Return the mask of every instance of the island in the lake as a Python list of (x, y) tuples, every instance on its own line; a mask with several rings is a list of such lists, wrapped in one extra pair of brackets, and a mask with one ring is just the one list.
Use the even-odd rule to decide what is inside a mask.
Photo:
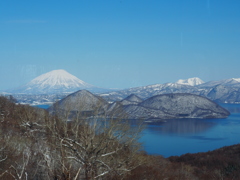
[(83, 113), (91, 115), (96, 114), (104, 114), (110, 117), (118, 118), (119, 117), (127, 119), (141, 119), (145, 120), (149, 122), (156, 121), (161, 121), (167, 119), (194, 118), (227, 118), (230, 114), (227, 110), (222, 107), (214, 102), (204, 97), (192, 94), (184, 93), (166, 94), (153, 96), (145, 100), (143, 100), (139, 97), (133, 94), (120, 101), (117, 101), (110, 103), (98, 96), (93, 94), (86, 90), (81, 90), (69, 95), (53, 105), (50, 109), (52, 111), (56, 110), (77, 112), (81, 111)]

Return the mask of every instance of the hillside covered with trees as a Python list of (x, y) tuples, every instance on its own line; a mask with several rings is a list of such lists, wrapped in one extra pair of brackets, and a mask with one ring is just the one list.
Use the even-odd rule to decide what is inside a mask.
[(60, 117), (58, 114), (50, 114), (46, 110), (25, 105), (16, 104), (13, 98), (0, 97), (0, 141), (1, 145), (0, 150), (0, 179), (7, 180), (37, 180), (41, 179), (58, 180), (76, 180), (81, 179), (85, 180), (100, 179), (140, 179), (148, 179), (152, 180), (159, 179), (182, 179), (186, 180), (203, 179), (239, 179), (240, 158), (240, 149), (239, 145), (225, 148), (204, 154), (189, 154), (178, 157), (163, 158), (162, 156), (156, 156), (148, 155), (143, 151), (138, 139), (142, 129), (141, 125), (133, 127), (127, 122), (123, 123), (121, 119), (107, 119), (103, 117), (94, 117), (90, 118), (84, 113), (77, 111), (73, 114), (69, 111), (63, 112)]

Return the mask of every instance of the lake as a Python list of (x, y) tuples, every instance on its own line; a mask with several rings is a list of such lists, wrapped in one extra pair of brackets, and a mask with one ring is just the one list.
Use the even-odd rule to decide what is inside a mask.
[(220, 105), (229, 110), (232, 114), (226, 119), (189, 119), (167, 120), (167, 122), (163, 123), (148, 124), (146, 129), (143, 131), (143, 135), (141, 140), (144, 144), (145, 151), (150, 154), (155, 154), (162, 155), (166, 157), (188, 153), (204, 152), (216, 149), (225, 146), (236, 144), (240, 142), (240, 104), (222, 104)]
[(47, 109), (51, 106), (48, 104), (43, 104), (39, 105), (35, 105), (32, 107), (38, 107), (43, 109)]
[[(207, 151), (216, 149), (225, 146), (236, 144), (240, 142), (240, 104), (219, 104), (231, 112), (231, 114), (228, 118), (224, 119), (179, 119), (167, 120), (167, 122), (163, 122), (151, 124), (146, 124), (146, 129), (142, 132), (142, 136), (140, 141), (143, 142), (144, 150), (149, 154), (154, 154), (161, 155), (165, 157), (180, 155), (187, 153), (205, 152)], [(46, 108), (50, 107), (47, 105), (40, 105), (37, 107)]]

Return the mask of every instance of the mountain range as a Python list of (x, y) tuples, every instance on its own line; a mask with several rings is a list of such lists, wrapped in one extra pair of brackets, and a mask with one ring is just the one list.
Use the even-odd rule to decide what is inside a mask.
[(134, 94), (138, 96), (143, 99), (146, 99), (152, 96), (163, 94), (174, 93), (188, 93), (202, 96), (212, 100), (218, 103), (240, 103), (240, 79), (234, 78), (217, 81), (212, 81), (204, 83), (201, 79), (197, 78), (191, 78), (184, 80), (180, 80), (174, 83), (157, 84), (153, 85), (138, 87), (121, 90), (112, 92), (99, 94), (102, 97), (110, 101), (119, 101), (123, 99), (131, 94)]
[(44, 74), (37, 77), (28, 83), (20, 87), (6, 91), (7, 92), (13, 94), (15, 98), (17, 98), (18, 102), (23, 103), (37, 104), (46, 102), (49, 103), (53, 102), (79, 90), (85, 89), (98, 95), (110, 102), (116, 101), (120, 101), (132, 94), (136, 95), (140, 98), (144, 100), (148, 98), (156, 95), (172, 93), (189, 93), (206, 97), (218, 103), (240, 103), (240, 78), (234, 78), (217, 81), (213, 81), (205, 82), (197, 77), (186, 79), (181, 79), (173, 83), (157, 84), (126, 89), (122, 90), (116, 90), (100, 88), (85, 82), (72, 75), (64, 70), (60, 69), (61, 70), (54, 70), (50, 72)]

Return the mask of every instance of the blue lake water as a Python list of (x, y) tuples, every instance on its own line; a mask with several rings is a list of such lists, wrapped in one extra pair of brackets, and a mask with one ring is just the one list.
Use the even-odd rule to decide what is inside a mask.
[(187, 119), (169, 120), (164, 123), (148, 124), (146, 129), (143, 131), (143, 135), (141, 140), (144, 144), (145, 151), (150, 154), (155, 154), (162, 155), (165, 157), (176, 155), (181, 155), (187, 153), (205, 152), (207, 151), (216, 149), (224, 146), (236, 144), (240, 143), (240, 105), (226, 104), (220, 104), (224, 107), (230, 111), (231, 115), (226, 119)]
[[(164, 122), (152, 124), (147, 124), (146, 129), (142, 132), (142, 136), (140, 141), (143, 142), (144, 150), (149, 154), (154, 154), (161, 155), (165, 157), (176, 155), (181, 155), (187, 153), (205, 152), (207, 151), (216, 149), (225, 146), (240, 143), (240, 104), (220, 104), (225, 108), (229, 110), (232, 114), (226, 119), (185, 119), (167, 120), (167, 122)], [(37, 106), (45, 109), (49, 107), (48, 105), (39, 105)]]
[(40, 104), (42, 105), (35, 105), (35, 107), (37, 107), (41, 108), (46, 109), (50, 107), (50, 105)]

